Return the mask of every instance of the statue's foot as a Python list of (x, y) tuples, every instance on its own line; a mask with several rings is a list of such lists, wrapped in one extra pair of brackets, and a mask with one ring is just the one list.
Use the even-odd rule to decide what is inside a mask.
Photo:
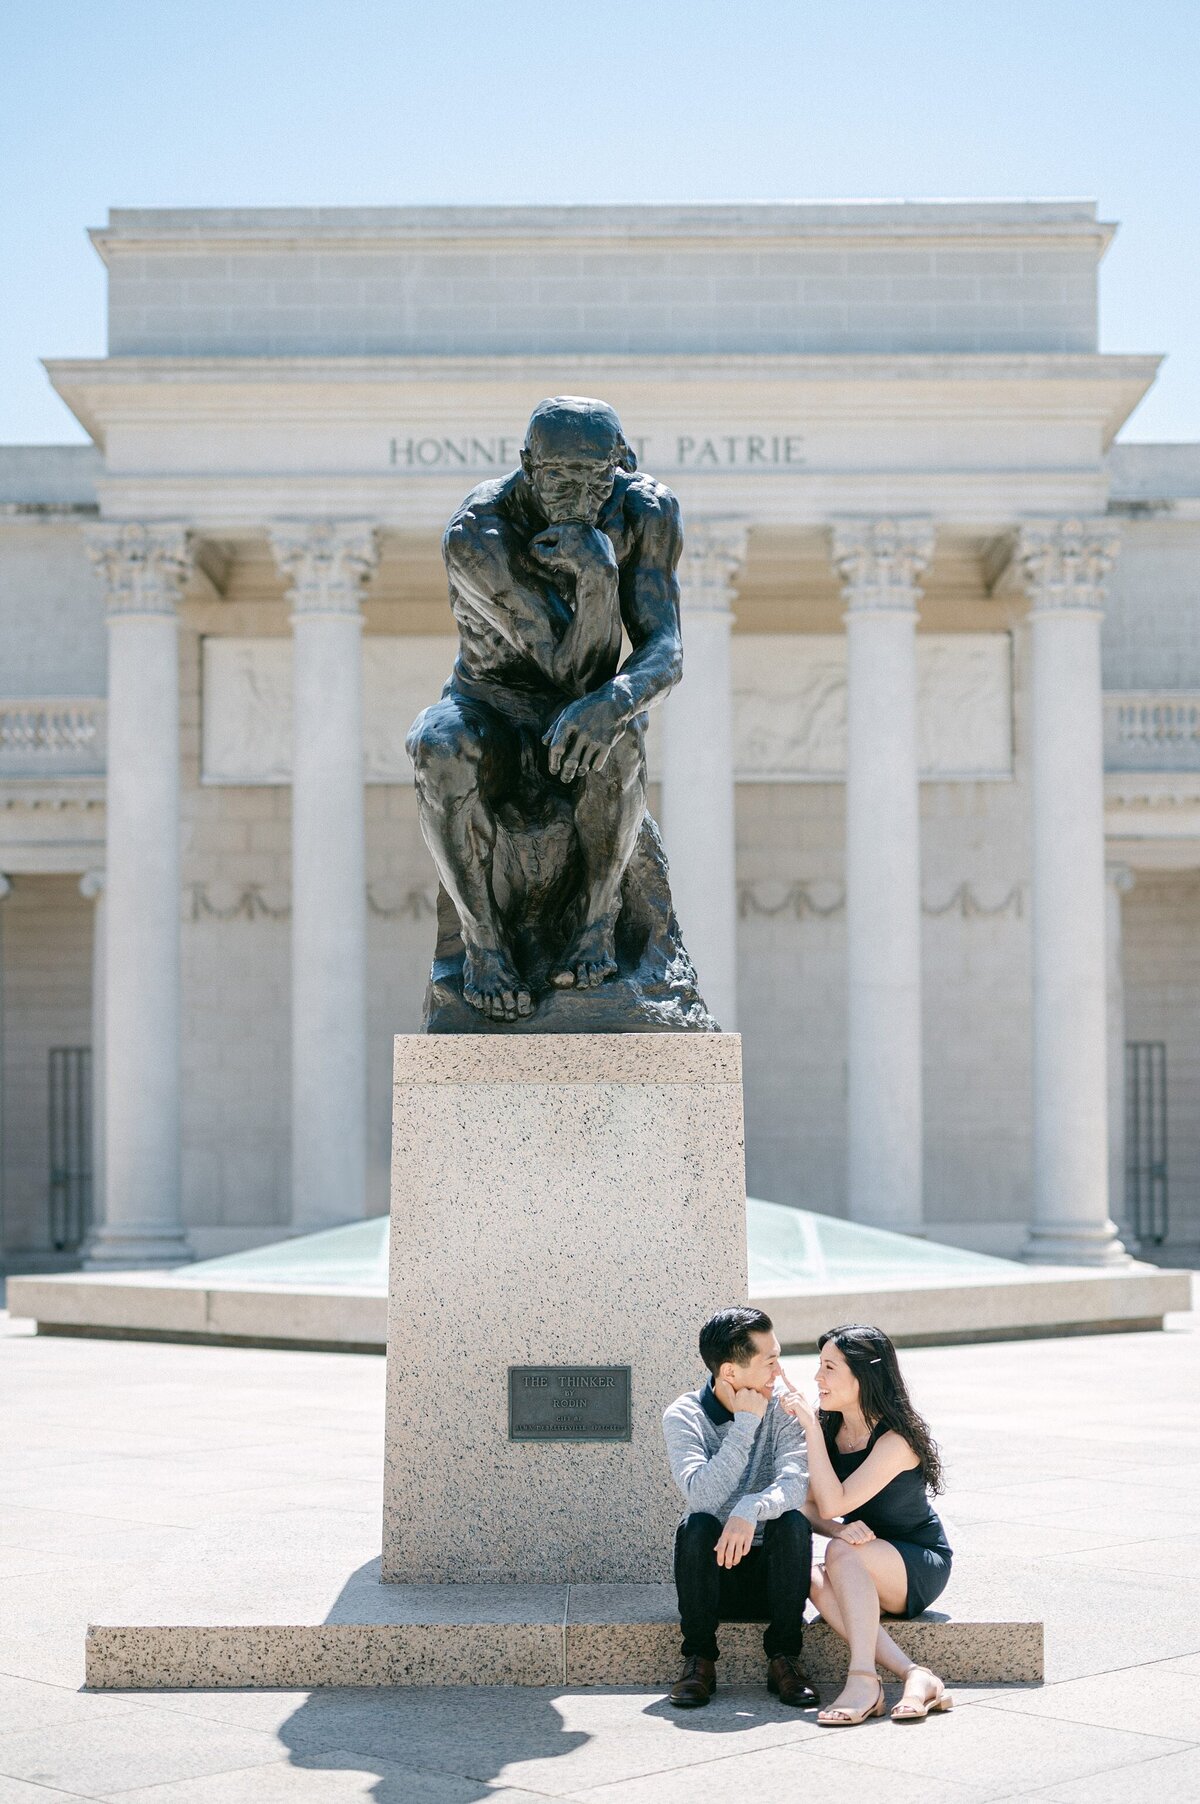
[(496, 1020), (514, 1021), (533, 1012), (533, 1001), (529, 989), (523, 984), (509, 958), (499, 950), (469, 946), (465, 948), (463, 972), (463, 995), (465, 1000), (487, 1017)]
[(605, 916), (582, 928), (551, 975), (550, 982), (557, 987), (596, 988), (617, 974), (618, 968), (615, 952), (613, 917)]

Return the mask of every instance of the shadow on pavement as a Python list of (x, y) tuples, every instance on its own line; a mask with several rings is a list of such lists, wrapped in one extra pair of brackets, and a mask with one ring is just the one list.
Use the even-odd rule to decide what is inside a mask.
[[(313, 1693), (280, 1728), (279, 1736), (295, 1767), (325, 1772), (377, 1772), (369, 1794), (379, 1804), (415, 1804), (414, 1776), (454, 1776), (459, 1783), (446, 1793), (458, 1804), (487, 1797), (498, 1778), (512, 1765), (547, 1761), (572, 1752), (591, 1738), (585, 1733), (566, 1731), (550, 1692), (520, 1688), (439, 1689), (435, 1688), (386, 1688), (367, 1690), (332, 1689)], [(331, 1802), (342, 1794), (331, 1784)]]
[[(316, 1771), (377, 1774), (371, 1790), (343, 1791), (331, 1778), (329, 1798), (370, 1796), (379, 1804), (411, 1804), (427, 1790), (431, 1799), (444, 1795), (437, 1779), (444, 1778), (447, 1804), (464, 1804), (487, 1797), (497, 1778), (510, 1766), (551, 1760), (572, 1752), (590, 1739), (588, 1733), (567, 1731), (553, 1701), (558, 1692), (525, 1687), (363, 1687), (319, 1688), (279, 1728), (278, 1735), (294, 1766)], [(328, 1623), (394, 1621), (380, 1587), (378, 1557), (353, 1572), (326, 1614)], [(413, 1779), (426, 1775), (426, 1787), (418, 1791)]]

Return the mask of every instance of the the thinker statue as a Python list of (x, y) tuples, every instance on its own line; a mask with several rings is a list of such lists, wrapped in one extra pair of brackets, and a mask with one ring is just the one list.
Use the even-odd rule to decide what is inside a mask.
[[(460, 641), (458, 657), (441, 699), (418, 716), (409, 735), (422, 829), (440, 875), (438, 942), (426, 1005), (428, 1032), (713, 1030), (673, 914), (661, 840), (646, 807), (645, 712), (679, 681), (682, 665), (676, 569), (683, 541), (676, 496), (637, 468), (614, 409), (594, 399), (559, 397), (541, 402), (530, 420), (518, 470), (474, 488), (452, 519), (442, 543)], [(621, 663), (623, 629), (631, 650)]]

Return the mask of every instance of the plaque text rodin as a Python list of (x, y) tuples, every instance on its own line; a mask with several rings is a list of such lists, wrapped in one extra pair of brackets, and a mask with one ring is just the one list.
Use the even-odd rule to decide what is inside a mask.
[(632, 1437), (631, 1412), (631, 1367), (615, 1366), (509, 1366), (509, 1440), (518, 1441), (629, 1441)]

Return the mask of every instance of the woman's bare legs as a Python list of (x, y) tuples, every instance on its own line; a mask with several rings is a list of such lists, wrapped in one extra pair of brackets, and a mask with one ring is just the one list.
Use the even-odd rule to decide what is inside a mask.
[[(833, 1589), (820, 1566), (814, 1567), (810, 1596), (822, 1619), (844, 1640), (850, 1640)], [(875, 1664), (903, 1680), (914, 1664), (881, 1626), (877, 1634), (875, 1646)]]
[(849, 1644), (852, 1673), (831, 1708), (859, 1710), (869, 1707), (875, 1696), (870, 1679), (859, 1675), (874, 1670), (876, 1663), (905, 1680), (905, 1696), (927, 1703), (938, 1689), (924, 1668), (917, 1667), (880, 1626), (880, 1607), (894, 1615), (903, 1612), (907, 1599), (907, 1569), (900, 1554), (888, 1541), (878, 1539), (855, 1545), (836, 1539), (828, 1543), (823, 1576), (818, 1583), (814, 1574), (813, 1599), (823, 1618)]

